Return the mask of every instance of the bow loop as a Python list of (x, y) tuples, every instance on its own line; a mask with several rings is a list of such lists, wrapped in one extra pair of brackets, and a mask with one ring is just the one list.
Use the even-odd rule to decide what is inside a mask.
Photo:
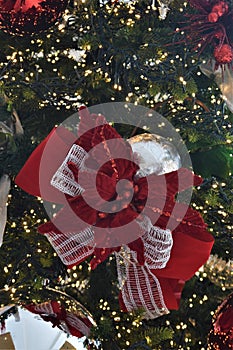
[(164, 230), (160, 228), (155, 226), (151, 226), (150, 230), (145, 233), (142, 238), (144, 243), (145, 254), (145, 260), (149, 268), (154, 269), (163, 269), (166, 265), (170, 258), (171, 250), (173, 245), (173, 241), (172, 234), (170, 230)]
[(169, 312), (165, 304), (159, 281), (156, 276), (151, 273), (146, 263), (142, 267), (138, 264), (135, 252), (125, 249), (120, 253), (116, 253), (117, 268), (120, 287), (121, 288), (120, 299), (121, 307), (126, 311), (130, 312), (136, 309), (143, 309), (143, 317), (147, 319), (153, 319), (168, 313)]
[[(49, 165), (49, 181), (46, 176), (44, 188), (50, 192), (42, 198), (53, 198), (54, 192), (64, 206), (51, 221), (40, 226), (38, 231), (45, 235), (65, 265), (71, 267), (94, 255), (90, 263), (93, 269), (114, 252), (116, 257), (116, 263), (120, 292), (119, 301), (123, 310), (131, 312), (136, 309), (143, 309), (145, 319), (152, 319), (168, 313), (168, 309), (177, 309), (183, 285), (208, 258), (214, 241), (199, 213), (183, 203), (175, 201), (177, 193), (201, 183), (201, 178), (196, 176), (188, 169), (181, 169), (162, 175), (151, 174), (143, 177), (137, 176), (139, 167), (130, 144), (124, 141), (112, 126), (108, 124), (102, 115), (90, 114), (87, 108), (81, 108), (78, 132), (78, 140), (72, 140), (71, 147), (67, 149), (67, 140), (57, 132), (67, 135), (64, 129), (54, 131), (32, 156), (17, 178), (23, 188), (28, 188), (27, 183), (31, 165), (35, 166), (37, 176), (28, 191), (38, 196), (40, 183), (39, 168), (43, 159), (47, 160), (42, 154), (51, 137), (53, 146), (48, 155), (55, 158), (56, 167)], [(43, 179), (46, 173), (43, 166)], [(70, 319), (70, 324), (77, 321)]]
[(75, 196), (81, 194), (83, 191), (82, 187), (78, 184), (72, 171), (69, 167), (69, 163), (73, 164), (78, 168), (76, 169), (81, 169), (83, 165), (85, 159), (88, 153), (81, 147), (75, 144), (74, 144), (69, 151), (65, 159), (52, 178), (51, 185), (63, 193), (67, 194), (71, 196)]

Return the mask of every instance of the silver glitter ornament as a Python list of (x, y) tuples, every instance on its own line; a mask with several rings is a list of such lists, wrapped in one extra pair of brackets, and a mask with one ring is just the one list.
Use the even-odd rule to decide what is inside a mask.
[(127, 140), (130, 144), (134, 153), (135, 157), (135, 161), (140, 167), (140, 171), (139, 169), (136, 175), (140, 177), (147, 176), (153, 173), (157, 175), (168, 173), (176, 170), (181, 167), (181, 159), (179, 154), (177, 150), (173, 144), (165, 138), (155, 134), (144, 133), (144, 134), (137, 135)]

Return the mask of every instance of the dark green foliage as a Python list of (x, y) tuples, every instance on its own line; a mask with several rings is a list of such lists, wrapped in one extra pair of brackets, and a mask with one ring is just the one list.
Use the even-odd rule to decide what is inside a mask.
[[(24, 137), (16, 138), (0, 134), (0, 145), (4, 145), (0, 155), (0, 174), (7, 173), (12, 177), (12, 186), (8, 209), (8, 220), (3, 244), (0, 251), (0, 265), (2, 273), (0, 279), (0, 304), (38, 302), (60, 297), (46, 287), (57, 288), (79, 301), (91, 312), (97, 324), (92, 330), (90, 339), (85, 342), (87, 349), (119, 350), (184, 349), (195, 350), (206, 348), (207, 336), (211, 323), (211, 313), (228, 293), (210, 281), (206, 272), (200, 272), (186, 284), (182, 297), (180, 309), (160, 318), (148, 321), (142, 320), (140, 309), (134, 314), (123, 313), (119, 310), (116, 268), (114, 259), (105, 262), (90, 273), (87, 260), (75, 269), (67, 270), (56, 255), (46, 238), (37, 233), (37, 227), (47, 217), (41, 201), (28, 195), (15, 186), (13, 180), (34, 148), (45, 138), (55, 124), (59, 124), (76, 111), (79, 104), (93, 105), (113, 101), (127, 101), (140, 104), (153, 109), (162, 114), (177, 129), (184, 140), (192, 158), (195, 170), (204, 177), (203, 184), (193, 193), (192, 206), (201, 212), (216, 240), (212, 252), (228, 261), (232, 256), (233, 187), (232, 168), (233, 116), (221, 98), (219, 90), (212, 78), (208, 80), (199, 70), (200, 58), (186, 47), (185, 37), (174, 30), (184, 22), (184, 13), (192, 9), (183, 7), (183, 1), (174, 0), (165, 22), (158, 19), (158, 11), (150, 9), (151, 0), (138, 0), (130, 13), (126, 3), (119, 1), (109, 1), (104, 4), (97, 0), (86, 0), (84, 4), (79, 0), (77, 8), (70, 6), (68, 21), (59, 23), (46, 32), (30, 37), (14, 37), (1, 32), (0, 70), (1, 88), (10, 99), (8, 105), (0, 105), (0, 118), (3, 122), (11, 115), (12, 105), (16, 108), (24, 128)], [(118, 132), (126, 138), (143, 131), (144, 120), (140, 120), (136, 126), (115, 125)], [(69, 50), (86, 51), (77, 62)]]
[(204, 151), (196, 152), (191, 156), (192, 160), (194, 171), (204, 177), (208, 177), (215, 176), (226, 179), (233, 174), (233, 147), (228, 147), (224, 145), (217, 145), (208, 150)]

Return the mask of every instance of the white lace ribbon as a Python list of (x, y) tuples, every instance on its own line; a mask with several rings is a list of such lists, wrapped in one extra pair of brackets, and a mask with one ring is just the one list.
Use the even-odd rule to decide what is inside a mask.
[(143, 309), (144, 311), (143, 317), (146, 319), (153, 319), (163, 315), (169, 313), (164, 301), (160, 283), (154, 274), (152, 274), (146, 263), (142, 266), (138, 264), (136, 257), (136, 253), (132, 251), (128, 248), (124, 247), (122, 252), (115, 253), (116, 257), (117, 265), (118, 278), (124, 304), (128, 312), (138, 309)]
[(144, 254), (147, 265), (150, 269), (161, 269), (165, 267), (170, 258), (171, 250), (173, 245), (173, 241), (171, 231), (167, 229), (168, 230), (162, 230), (160, 227), (152, 226), (150, 230), (145, 233), (142, 238), (144, 245)]
[(94, 233), (92, 227), (87, 227), (86, 229), (80, 232), (71, 232), (65, 235), (64, 233), (60, 234), (53, 231), (47, 232), (45, 235), (53, 247), (63, 263), (68, 266), (72, 266), (76, 265), (94, 253)]
[(172, 232), (168, 229), (164, 230), (157, 226), (153, 226), (149, 217), (140, 215), (140, 219), (136, 220), (139, 225), (144, 233), (141, 237), (144, 245), (144, 257), (148, 267), (151, 269), (161, 269), (165, 267), (170, 258), (171, 251), (173, 244)]
[(145, 216), (138, 223), (145, 233), (142, 237), (142, 240), (144, 244), (144, 254), (145, 262), (143, 266), (139, 265), (136, 257), (136, 253), (126, 246), (122, 246), (120, 253), (115, 253), (119, 286), (122, 294), (122, 298), (126, 309), (130, 312), (136, 309), (142, 308), (144, 311), (144, 318), (149, 319), (153, 319), (169, 312), (165, 304), (159, 281), (155, 275), (149, 269), (159, 269), (164, 268), (169, 260), (173, 243), (172, 235), (170, 230), (164, 230), (158, 227), (152, 225), (150, 219)]
[(73, 172), (69, 169), (68, 164), (70, 162), (74, 163), (77, 167), (79, 169), (81, 169), (83, 165), (86, 155), (87, 157), (87, 152), (81, 147), (75, 144), (71, 147), (71, 148), (65, 159), (52, 178), (51, 183), (52, 187), (53, 186), (63, 193), (67, 194), (71, 196), (75, 196), (81, 194), (83, 191), (82, 187), (77, 183), (74, 177)]

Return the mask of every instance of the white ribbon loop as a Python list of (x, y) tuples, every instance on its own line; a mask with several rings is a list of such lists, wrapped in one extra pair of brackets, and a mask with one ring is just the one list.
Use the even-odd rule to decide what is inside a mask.
[(173, 245), (173, 241), (171, 232), (169, 229), (165, 230), (155, 226), (152, 226), (150, 230), (145, 233), (142, 237), (144, 244), (144, 254), (147, 265), (150, 269), (161, 269), (165, 267), (170, 258), (171, 250)]
[(125, 256), (120, 253), (116, 253), (116, 256), (119, 255), (116, 260), (117, 260), (117, 265), (118, 277), (121, 287), (122, 298), (125, 306), (128, 312), (138, 309), (143, 309), (144, 311), (143, 317), (146, 319), (153, 319), (163, 315), (169, 313), (164, 301), (162, 291), (158, 280), (155, 275), (152, 274), (146, 263), (141, 267), (137, 262), (136, 253), (131, 251), (130, 257), (131, 256), (130, 260)]
[(83, 165), (85, 159), (87, 155), (87, 152), (81, 147), (75, 144), (71, 147), (71, 148), (63, 163), (62, 164), (58, 169), (52, 178), (51, 182), (52, 183), (50, 184), (63, 193), (67, 194), (71, 196), (76, 196), (82, 193), (83, 191), (82, 187), (76, 182), (73, 174), (71, 170), (69, 169), (68, 164), (70, 162), (74, 163), (77, 167), (79, 169), (81, 169)]
[(87, 227), (86, 229), (80, 232), (72, 232), (68, 235), (62, 234), (58, 234), (52, 231), (45, 234), (50, 243), (53, 247), (63, 263), (68, 266), (73, 266), (78, 264), (84, 260), (88, 257), (93, 254), (94, 250), (94, 233), (91, 227)]

